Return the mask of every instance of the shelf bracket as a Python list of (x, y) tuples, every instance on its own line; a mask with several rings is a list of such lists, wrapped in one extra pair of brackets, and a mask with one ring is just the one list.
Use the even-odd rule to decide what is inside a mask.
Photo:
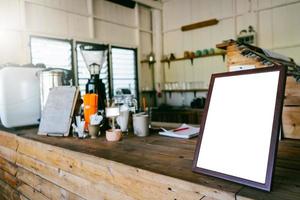
[(191, 63), (192, 67), (194, 63), (194, 58), (190, 58)]

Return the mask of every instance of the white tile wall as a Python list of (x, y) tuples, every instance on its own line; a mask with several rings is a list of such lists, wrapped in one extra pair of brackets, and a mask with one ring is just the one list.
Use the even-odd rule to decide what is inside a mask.
[(89, 34), (89, 28), (88, 21), (88, 17), (72, 14), (68, 14), (68, 35), (72, 37), (83, 38), (88, 38)]
[(28, 30), (33, 32), (50, 34), (59, 35), (68, 35), (68, 20), (67, 13), (63, 11), (50, 8), (39, 5), (28, 3), (26, 3), (26, 7), (25, 11), (26, 15), (26, 24), (28, 28)]
[(152, 27), (151, 20), (151, 10), (148, 8), (143, 6), (139, 6), (139, 20), (140, 28), (144, 30), (151, 31)]
[(0, 29), (20, 29), (21, 22), (20, 21), (20, 14), (19, 10), (20, 8), (20, 4), (19, 0), (12, 0), (8, 1), (2, 0), (0, 2)]
[(136, 35), (136, 31), (135, 29), (122, 26), (99, 20), (95, 20), (95, 36), (98, 40), (103, 41), (108, 43), (119, 44), (134, 46), (138, 45), (138, 43)]
[(24, 44), (22, 41), (22, 33), (18, 31), (10, 31), (4, 30), (6, 31), (0, 30), (0, 47), (1, 45), (0, 52), (0, 59), (1, 63), (15, 63), (19, 61), (23, 60), (24, 50)]
[(272, 10), (264, 10), (266, 11), (259, 12), (258, 17), (259, 17), (258, 32), (257, 40), (259, 45), (264, 48), (272, 48), (273, 42), (273, 36), (272, 25), (273, 21), (272, 16)]

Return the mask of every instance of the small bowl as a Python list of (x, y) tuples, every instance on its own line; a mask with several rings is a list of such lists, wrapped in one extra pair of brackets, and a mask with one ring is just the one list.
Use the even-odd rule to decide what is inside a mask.
[(106, 131), (106, 137), (107, 141), (117, 141), (121, 140), (122, 136), (122, 134), (121, 129), (115, 129), (115, 131), (112, 131), (112, 129), (110, 129)]

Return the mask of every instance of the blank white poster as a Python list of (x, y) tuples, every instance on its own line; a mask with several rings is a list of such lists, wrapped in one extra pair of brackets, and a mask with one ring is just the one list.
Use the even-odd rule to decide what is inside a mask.
[(273, 71), (254, 74), (249, 74), (226, 77), (217, 77), (215, 80), (209, 106), (200, 149), (196, 166), (202, 168), (233, 176), (265, 184), (269, 152), (271, 140), (272, 130), (279, 76), (279, 71)]

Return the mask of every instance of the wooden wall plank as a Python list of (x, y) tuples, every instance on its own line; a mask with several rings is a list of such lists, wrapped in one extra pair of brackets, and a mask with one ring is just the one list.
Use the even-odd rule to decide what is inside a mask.
[(6, 183), (10, 186), (14, 188), (16, 188), (18, 184), (18, 181), (16, 177), (12, 175), (1, 169), (0, 170), (0, 180), (4, 181)]
[(200, 200), (217, 200), (217, 199), (210, 197), (205, 196)]
[(2, 146), (6, 147), (10, 149), (16, 150), (18, 146), (17, 137), (16, 135), (8, 133), (9, 132), (1, 131), (0, 129), (0, 146)]
[(21, 194), (20, 195), (20, 200), (30, 200), (30, 199)]
[(18, 191), (22, 193), (25, 197), (31, 200), (49, 200), (49, 198), (48, 198), (42, 194), (26, 184), (22, 183), (22, 185), (21, 183), (19, 187), (18, 185)]
[(300, 83), (295, 80), (295, 78), (291, 77), (287, 77), (286, 84), (285, 95), (285, 99), (284, 104), (287, 106), (299, 106), (300, 104)]
[[(221, 197), (224, 199), (232, 199), (235, 194), (196, 184), (169, 177), (156, 174), (118, 163), (88, 155), (70, 151), (30, 140), (24, 139), (23, 138), (19, 140), (19, 147), (18, 149), (20, 153), (28, 155), (49, 165), (58, 167), (66, 172), (85, 179), (93, 183), (97, 183), (103, 181), (112, 185), (119, 191), (123, 193), (130, 193), (134, 198), (141, 199), (151, 199), (155, 194), (157, 198), (170, 197), (188, 199), (200, 198), (204, 196), (204, 194), (208, 196)], [(145, 185), (152, 186), (150, 187), (145, 187)]]
[[(45, 196), (50, 199), (57, 200), (55, 199), (68, 200), (84, 200), (84, 199), (75, 194), (68, 191), (44, 179), (36, 175), (31, 172), (20, 167), (19, 166), (17, 177), (19, 180), (25, 183), (31, 187), (35, 189), (34, 190), (39, 192)], [(21, 187), (26, 190), (26, 186), (25, 188)], [(21, 188), (20, 191), (22, 191)]]
[(0, 157), (1, 157), (13, 163), (17, 162), (16, 161), (16, 158), (17, 152), (14, 150), (0, 145)]
[(16, 165), (12, 163), (7, 160), (3, 159), (5, 158), (0, 157), (0, 169), (1, 169), (9, 173), (14, 176), (16, 175), (17, 171), (17, 167)]
[(23, 154), (19, 153), (17, 157), (17, 165), (22, 167), (46, 179), (47, 180), (52, 182), (61, 187), (65, 188), (81, 197), (88, 199), (108, 199), (117, 200), (122, 199), (126, 200), (131, 198), (125, 194), (120, 193), (116, 191), (113, 187), (107, 184), (103, 180), (96, 183), (92, 183), (83, 178), (74, 175), (49, 165), (42, 162), (29, 157)]
[(285, 138), (300, 139), (300, 107), (290, 107), (284, 106), (283, 109), (282, 117), (283, 129), (284, 136)]
[(20, 200), (20, 197), (18, 192), (11, 187), (6, 183), (2, 181), (2, 178), (0, 181), (0, 197), (5, 200)]

